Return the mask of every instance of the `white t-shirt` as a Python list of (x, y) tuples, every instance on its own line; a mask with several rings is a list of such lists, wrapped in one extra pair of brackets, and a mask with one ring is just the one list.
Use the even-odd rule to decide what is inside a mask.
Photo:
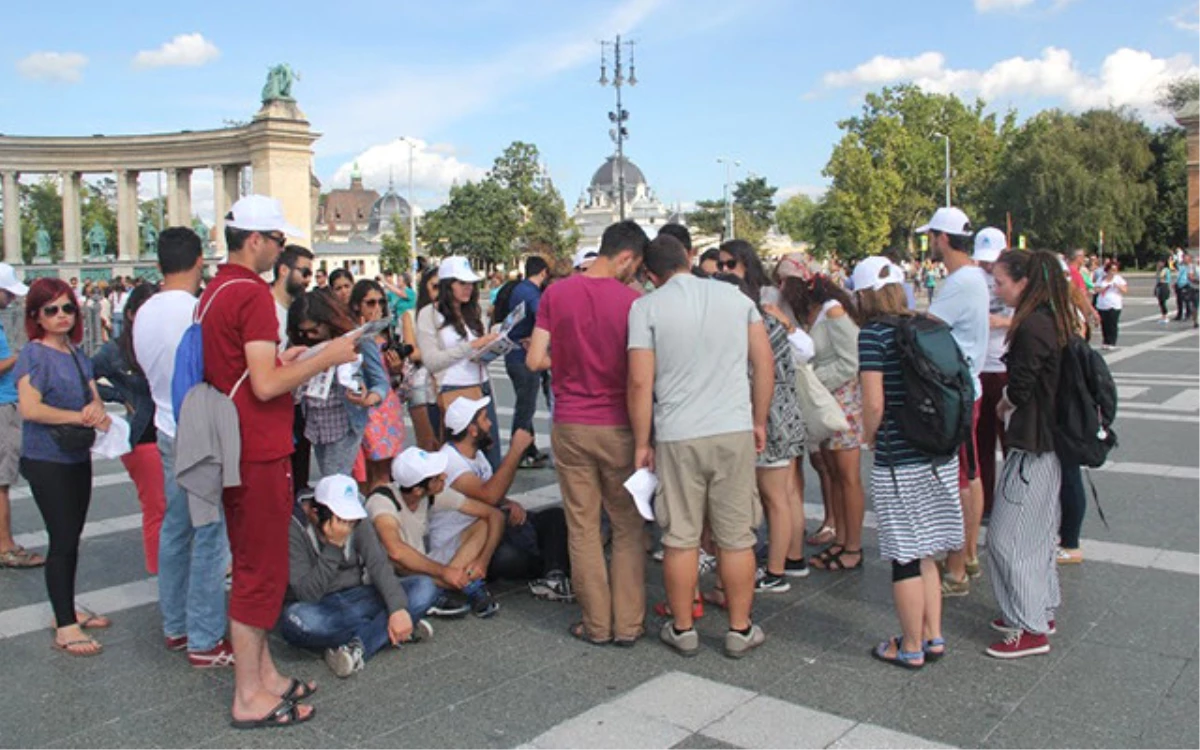
[[(1119, 274), (1115, 274), (1111, 282), (1106, 286), (1097, 286), (1099, 293), (1096, 304), (1096, 310), (1119, 310), (1123, 309), (1123, 294), (1118, 287), (1118, 285), (1124, 285), (1128, 282)], [(1105, 284), (1101, 280), (1100, 285)]]
[[(460, 534), (478, 519), (456, 510), (443, 510), (435, 506), (429, 520), (429, 558), (441, 564), (446, 565), (458, 550)], [(483, 451), (478, 451), (473, 459), (468, 459), (461, 454), (452, 443), (448, 443), (441, 448), (440, 453), (447, 457), (446, 478), (447, 491), (452, 490), (453, 483), (463, 474), (472, 473), (479, 477), (481, 481), (486, 482), (492, 477), (493, 470)]]
[(986, 357), (989, 338), (989, 295), (986, 273), (978, 266), (966, 265), (947, 276), (929, 308), (929, 313), (951, 327), (953, 336), (964, 356), (971, 371), (975, 398), (980, 398), (982, 394), (980, 376)]
[[(478, 361), (468, 358), (464, 358), (447, 367), (440, 375), (439, 382), (441, 386), (451, 386), (458, 387), (479, 385), (488, 381), (487, 367)], [(453, 326), (449, 325), (439, 328), (438, 333), (440, 342), (445, 349), (452, 349), (465, 341), (469, 342), (478, 338), (470, 328), (466, 328), (466, 338), (460, 336)], [(436, 319), (439, 326), (442, 326), (443, 317), (439, 314)]]
[(139, 365), (145, 373), (156, 408), (155, 429), (171, 437), (175, 436), (176, 426), (171, 397), (171, 383), (174, 371), (176, 350), (184, 333), (191, 324), (198, 299), (190, 293), (180, 290), (168, 290), (153, 295), (139, 309), (134, 321), (133, 336), (134, 351)]
[(411, 509), (403, 499), (399, 487), (392, 483), (390, 487), (398, 501), (393, 503), (390, 497), (377, 491), (370, 495), (366, 503), (366, 510), (372, 522), (379, 516), (387, 516), (396, 520), (400, 530), (401, 542), (425, 555), (427, 550), (426, 538), (429, 532), (429, 518), (431, 506), (434, 512), (456, 511), (463, 506), (465, 498), (459, 493), (451, 488), (446, 488), (430, 502), (429, 498), (422, 498), (416, 509)]
[[(989, 323), (989, 328), (987, 352), (982, 371), (988, 373), (1002, 373), (1008, 371), (1002, 358), (1007, 351), (1006, 337), (1008, 332), (1008, 328), (992, 328)], [(1013, 308), (1006, 306), (995, 293), (995, 281), (992, 275), (988, 273), (987, 278), (989, 294), (989, 315), (999, 315), (1010, 319), (1014, 312)]]
[(287, 324), (288, 309), (276, 299), (275, 302), (275, 308), (278, 324), (278, 351), (283, 352), (288, 347)]

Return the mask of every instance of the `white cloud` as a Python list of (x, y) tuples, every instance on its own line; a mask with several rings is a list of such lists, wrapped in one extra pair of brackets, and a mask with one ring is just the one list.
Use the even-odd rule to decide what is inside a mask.
[(221, 55), (220, 50), (200, 33), (178, 35), (155, 50), (145, 50), (138, 52), (133, 61), (134, 67), (145, 68), (170, 67), (197, 67), (217, 59)]
[[(440, 202), (453, 184), (479, 180), (486, 174), (487, 169), (461, 161), (454, 155), (453, 148), (447, 144), (427, 144), (422, 140), (413, 138), (412, 178), (414, 191), (414, 201), (418, 207), (427, 209)], [(398, 138), (388, 142), (370, 147), (339, 167), (329, 181), (322, 186), (323, 190), (348, 187), (354, 163), (358, 164), (365, 187), (383, 191), (392, 181), (398, 193), (407, 198), (409, 159), (409, 147), (407, 142)]]
[(823, 78), (825, 88), (851, 88), (910, 81), (928, 91), (940, 93), (975, 93), (988, 101), (1005, 100), (1022, 97), (1058, 99), (1071, 109), (1113, 106), (1129, 106), (1151, 117), (1165, 116), (1155, 103), (1161, 86), (1179, 76), (1200, 74), (1200, 70), (1187, 54), (1161, 59), (1145, 51), (1121, 48), (1106, 57), (1096, 75), (1081, 71), (1069, 50), (1048, 46), (1039, 58), (1014, 57), (1002, 60), (983, 70), (948, 68), (941, 52), (927, 52), (912, 58), (877, 57), (851, 70), (827, 73)]
[(24, 77), (34, 80), (71, 83), (75, 83), (81, 80), (82, 72), (88, 61), (87, 57), (79, 53), (35, 52), (17, 62), (17, 70)]
[(1193, 2), (1171, 16), (1169, 20), (1175, 28), (1183, 31), (1194, 32), (1200, 31), (1200, 8)]
[(976, 10), (981, 13), (985, 13), (999, 11), (1010, 11), (1019, 9), (1032, 4), (1035, 0), (974, 0), (974, 5)]

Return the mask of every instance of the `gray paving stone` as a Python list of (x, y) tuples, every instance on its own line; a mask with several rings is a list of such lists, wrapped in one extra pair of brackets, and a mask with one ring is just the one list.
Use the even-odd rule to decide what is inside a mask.
[(1012, 714), (1004, 719), (984, 741), (982, 746), (992, 748), (1015, 748), (1034, 747), (1057, 748), (1106, 748), (1143, 747), (1135, 733), (1122, 733), (1115, 731), (1108, 725), (1098, 725), (1074, 720), (1071, 714), (1061, 714), (1053, 717), (1033, 713), (1023, 706)]
[(981, 699), (969, 693), (965, 694), (959, 690), (932, 687), (924, 689), (906, 689), (901, 691), (889, 702), (877, 707), (868, 720), (876, 725), (925, 738), (934, 741), (964, 747), (977, 747), (994, 727), (1015, 708), (1016, 703)]
[(851, 729), (855, 722), (826, 713), (815, 711), (770, 697), (760, 696), (739, 706), (719, 720), (703, 728), (702, 733), (722, 741), (741, 747), (807, 748), (824, 748)]
[(679, 657), (647, 639), (643, 639), (633, 649), (620, 649), (612, 647), (597, 648), (584, 645), (584, 650), (569, 659), (537, 672), (537, 676), (546, 686), (548, 692), (564, 688), (578, 692), (596, 703), (607, 701), (667, 671), (679, 668)]
[(1175, 683), (1168, 691), (1168, 696), (1173, 698), (1188, 699), (1195, 701), (1200, 700), (1200, 661), (1193, 657), (1185, 665)]
[(867, 665), (864, 651), (862, 669), (853, 670), (828, 664), (819, 660), (812, 664), (806, 664), (782, 679), (763, 688), (763, 693), (792, 703), (853, 719), (869, 716), (880, 705), (884, 705), (910, 682), (911, 675), (897, 670), (876, 669), (874, 663)]
[(919, 737), (890, 730), (868, 723), (861, 723), (856, 725), (829, 747), (834, 749), (849, 748), (945, 748), (949, 746), (929, 741)]
[(1145, 572), (1138, 585), (1125, 593), (1118, 604), (1097, 622), (1097, 626), (1085, 637), (1088, 641), (1145, 650), (1172, 656), (1188, 657), (1200, 642), (1200, 635), (1197, 631), (1195, 613), (1200, 610), (1200, 593), (1195, 575), (1150, 570)]
[(612, 702), (613, 706), (637, 712), (695, 732), (708, 725), (755, 697), (753, 692), (676, 671), (667, 673), (640, 686)]
[(93, 727), (48, 744), (47, 748), (106, 748), (147, 747), (151, 746), (144, 739), (132, 741), (113, 725), (107, 724)]
[(208, 741), (198, 744), (196, 748), (227, 748), (232, 749), (249, 748), (261, 748), (265, 750), (285, 750), (289, 748), (346, 748), (350, 746), (341, 743), (335, 738), (323, 732), (319, 727), (321, 717), (318, 713), (311, 721), (295, 727), (248, 730), (234, 730), (227, 727), (225, 731), (215, 735)]
[(609, 704), (597, 707), (535, 738), (531, 744), (539, 748), (664, 748), (671, 747), (691, 735), (689, 731), (668, 722), (613, 705)]
[(698, 733), (686, 738), (673, 746), (673, 750), (735, 750), (739, 747)]
[(1200, 709), (1194, 699), (1173, 697), (1167, 697), (1152, 711), (1140, 739), (1140, 745), (1146, 747), (1181, 748), (1193, 748), (1200, 747)]

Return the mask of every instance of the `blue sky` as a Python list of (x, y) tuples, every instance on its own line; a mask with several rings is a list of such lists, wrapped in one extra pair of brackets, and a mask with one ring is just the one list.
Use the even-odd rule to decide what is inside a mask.
[[(452, 181), (480, 175), (508, 142), (520, 139), (537, 144), (569, 208), (612, 148), (607, 133), (613, 90), (598, 86), (599, 40), (620, 32), (637, 41), (638, 86), (624, 89), (631, 136), (626, 149), (663, 200), (672, 204), (721, 195), (724, 171), (715, 158), (729, 155), (786, 192), (818, 192), (826, 182), (820, 173), (839, 134), (836, 122), (858, 111), (863, 91), (910, 79), (930, 89), (984, 96), (997, 110), (1015, 106), (1023, 116), (1050, 105), (1078, 109), (1109, 103), (1133, 105), (1151, 122), (1163, 121), (1151, 104), (1161, 80), (1196, 69), (1198, 25), (1195, 0), (825, 0), (618, 0), (607, 2), (460, 0), (430, 2), (223, 2), (163, 4), (71, 2), (15, 4), (6, 11), (5, 46), (0, 53), (0, 133), (58, 135), (137, 133), (220, 127), (223, 121), (250, 118), (269, 65), (287, 61), (302, 75), (293, 92), (322, 139), (316, 143), (315, 170), (326, 187), (345, 185), (351, 162), (359, 158), (369, 186), (383, 188), (392, 168), (401, 190), (406, 180), (408, 147), (395, 139), (404, 134), (418, 141), (414, 170), (418, 204), (428, 208), (443, 199)], [(211, 187), (197, 174), (196, 208), (211, 213)]]

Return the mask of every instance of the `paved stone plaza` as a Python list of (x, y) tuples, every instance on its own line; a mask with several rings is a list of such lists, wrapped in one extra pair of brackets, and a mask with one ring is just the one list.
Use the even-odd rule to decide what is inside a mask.
[[(995, 637), (986, 622), (996, 615), (986, 571), (969, 598), (946, 600), (945, 624), (950, 656), (913, 674), (870, 660), (867, 648), (897, 631), (887, 563), (879, 562), (868, 512), (868, 565), (861, 573), (814, 573), (785, 594), (757, 596), (754, 615), (769, 635), (765, 646), (742, 662), (718, 653), (724, 620), (710, 611), (699, 623), (704, 648), (696, 659), (684, 660), (649, 637), (630, 650), (586, 645), (567, 635), (577, 607), (536, 601), (520, 585), (499, 585), (502, 612), (493, 620), (436, 621), (436, 640), (382, 653), (351, 680), (336, 680), (318, 657), (273, 640), (273, 650), (288, 673), (318, 680), (317, 717), (303, 727), (236, 732), (227, 728), (233, 673), (193, 671), (182, 656), (163, 649), (153, 582), (142, 567), (138, 504), (128, 477), (118, 462), (99, 462), (78, 580), (79, 601), (113, 617), (113, 629), (99, 634), (106, 650), (98, 658), (78, 659), (52, 651), (49, 612), (41, 571), (0, 570), (0, 660), (5, 673), (5, 698), (0, 704), (0, 746), (101, 747), (898, 747), (949, 745), (968, 747), (1198, 747), (1198, 649), (1200, 352), (1190, 324), (1159, 325), (1148, 278), (1134, 280), (1123, 318), (1119, 350), (1108, 355), (1123, 398), (1117, 429), (1122, 443), (1109, 467), (1092, 473), (1112, 528), (1106, 530), (1090, 505), (1084, 528), (1086, 564), (1061, 569), (1064, 601), (1051, 654), (1010, 663), (994, 661), (981, 652)], [(26, 488), (14, 493), (14, 529), (25, 546), (45, 545), (41, 520)], [(557, 501), (553, 470), (521, 471), (514, 491), (531, 504)], [(494, 367), (506, 434), (513, 400), (501, 367)], [(650, 602), (663, 597), (659, 566), (650, 562), (648, 580)], [(549, 446), (549, 424), (540, 414), (538, 443)], [(819, 494), (809, 492), (810, 528), (817, 519)], [(654, 637), (659, 621), (651, 614), (646, 625)]]

